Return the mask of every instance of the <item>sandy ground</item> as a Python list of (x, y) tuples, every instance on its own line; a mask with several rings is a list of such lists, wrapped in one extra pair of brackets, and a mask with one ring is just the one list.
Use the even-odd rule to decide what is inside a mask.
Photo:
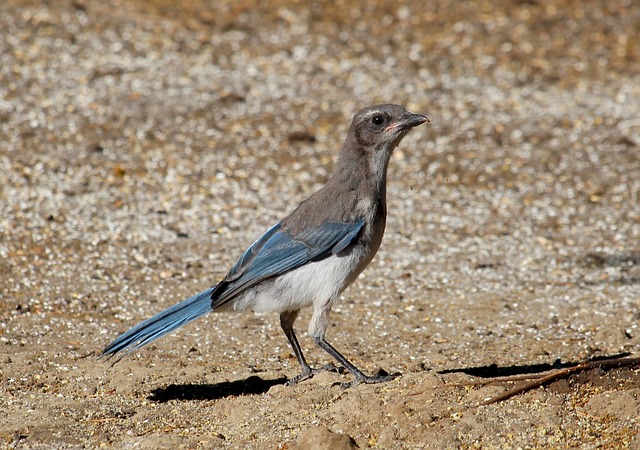
[[(640, 2), (627, 1), (367, 2), (332, 3), (229, 1), (4, 1), (0, 5), (0, 443), (3, 448), (381, 448), (640, 448), (640, 372), (637, 366), (583, 371), (487, 407), (482, 402), (515, 386), (513, 382), (460, 386), (501, 376), (534, 375), (592, 358), (638, 356), (640, 348)], [(349, 374), (323, 373), (292, 388), (282, 383), (300, 370), (274, 315), (210, 315), (111, 367), (95, 355), (118, 334), (143, 319), (217, 282), (249, 243), (326, 181), (352, 115), (362, 106), (392, 101), (431, 118), (432, 124), (415, 129), (395, 152), (389, 172), (389, 221), (381, 252), (335, 308), (328, 339), (365, 371), (402, 372), (394, 382), (340, 389)], [(331, 362), (305, 335), (308, 312), (296, 324), (308, 359), (316, 364)]]

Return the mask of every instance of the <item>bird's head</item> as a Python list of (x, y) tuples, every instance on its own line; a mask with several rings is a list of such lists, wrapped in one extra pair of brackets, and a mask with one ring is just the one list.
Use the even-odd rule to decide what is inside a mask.
[(348, 174), (357, 167), (366, 167), (366, 177), (381, 189), (385, 181), (388, 164), (393, 151), (410, 129), (421, 124), (429, 121), (427, 117), (409, 112), (402, 106), (391, 104), (383, 104), (365, 108), (359, 111), (354, 117), (339, 162), (334, 173)]
[(349, 133), (361, 148), (380, 151), (384, 150), (390, 155), (401, 140), (408, 132), (412, 128), (426, 122), (430, 122), (428, 118), (422, 115), (410, 113), (403, 107), (399, 105), (389, 104), (383, 104), (365, 108), (359, 111), (354, 117), (350, 128)]

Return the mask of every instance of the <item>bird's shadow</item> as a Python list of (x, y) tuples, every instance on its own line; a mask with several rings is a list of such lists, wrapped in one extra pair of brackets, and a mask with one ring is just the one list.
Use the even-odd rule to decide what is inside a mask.
[[(562, 362), (558, 359), (552, 363), (516, 365), (500, 367), (494, 364), (483, 366), (439, 370), (437, 374), (462, 373), (481, 378), (495, 378), (519, 375), (527, 375), (536, 374), (559, 369), (572, 367), (577, 365), (584, 361), (578, 361)], [(608, 360), (625, 358), (631, 355), (631, 353), (622, 353), (608, 356), (596, 357), (589, 360), (591, 362)]]
[(264, 394), (273, 386), (286, 383), (287, 377), (282, 377), (275, 379), (264, 379), (258, 376), (254, 375), (245, 379), (211, 384), (171, 384), (164, 388), (158, 388), (153, 390), (147, 399), (159, 403), (163, 403), (173, 400), (214, 400), (234, 396)]

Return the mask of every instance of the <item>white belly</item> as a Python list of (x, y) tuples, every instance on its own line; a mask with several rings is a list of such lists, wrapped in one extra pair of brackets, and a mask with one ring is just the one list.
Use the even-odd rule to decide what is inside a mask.
[(251, 309), (257, 312), (280, 312), (297, 310), (307, 306), (325, 304), (335, 301), (343, 290), (354, 281), (369, 261), (364, 264), (361, 256), (358, 251), (352, 251), (348, 254), (340, 257), (334, 255), (318, 262), (312, 262), (278, 277), (264, 282), (242, 293), (229, 302), (229, 309), (239, 311)]

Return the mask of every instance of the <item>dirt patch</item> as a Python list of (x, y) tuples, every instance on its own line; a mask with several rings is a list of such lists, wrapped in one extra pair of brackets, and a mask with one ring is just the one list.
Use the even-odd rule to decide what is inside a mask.
[[(513, 382), (464, 387), (459, 385), (498, 376), (538, 373), (595, 358), (637, 354), (640, 347), (640, 78), (640, 5), (635, 2), (482, 2), (332, 3), (159, 1), (39, 2), (8, 0), (0, 6), (0, 385), (0, 446), (19, 448), (306, 448), (322, 440), (338, 448), (480, 448), (639, 448), (639, 373), (636, 367), (580, 372), (492, 406), (482, 402), (513, 387)], [(111, 367), (95, 355), (118, 334), (143, 319), (217, 282), (252, 241), (326, 181), (352, 115), (362, 106), (390, 101), (430, 117), (431, 123), (411, 132), (394, 154), (389, 171), (387, 232), (378, 256), (335, 308), (328, 340), (366, 372), (403, 373), (394, 382), (340, 389), (350, 375), (326, 372), (292, 388), (282, 383), (300, 371), (275, 316), (210, 315)], [(307, 358), (317, 366), (332, 361), (305, 336), (308, 311), (296, 323)]]

